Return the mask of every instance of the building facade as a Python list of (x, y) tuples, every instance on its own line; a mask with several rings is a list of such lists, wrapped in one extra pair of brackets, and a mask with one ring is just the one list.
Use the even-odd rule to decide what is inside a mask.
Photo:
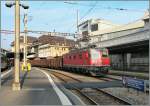
[(61, 56), (66, 53), (68, 53), (70, 49), (75, 47), (75, 41), (68, 39), (66, 39), (62, 37), (58, 36), (57, 36), (44, 35), (40, 36), (36, 42), (33, 42), (32, 49), (31, 48), (32, 54), (33, 52), (35, 56), (41, 58), (51, 58), (59, 56)]
[(127, 24), (117, 28), (118, 29), (113, 29), (109, 31), (108, 32), (108, 33), (101, 34), (101, 39), (98, 41), (94, 43), (97, 47), (107, 47), (110, 51), (111, 64), (111, 68), (117, 70), (131, 71), (148, 72), (149, 70), (149, 43), (148, 45), (149, 39), (149, 33), (148, 29), (150, 24), (149, 23), (149, 16), (148, 12), (146, 12), (143, 18), (143, 19)]
[(46, 44), (42, 44), (44, 45), (40, 45), (38, 49), (39, 51), (38, 56), (41, 57), (52, 57), (63, 56), (61, 55), (65, 54), (69, 52), (69, 47), (64, 45), (65, 46), (61, 45), (56, 45)]
[[(31, 46), (33, 42), (37, 40), (37, 38), (36, 37), (28, 36), (27, 37), (27, 53), (30, 53), (31, 51)], [(24, 49), (24, 37), (22, 36), (20, 36), (20, 52), (23, 53)], [(15, 44), (14, 40), (11, 44), (11, 52), (14, 52), (15, 50), (14, 42)]]
[(147, 11), (144, 15), (143, 19), (140, 19), (136, 21), (123, 25), (117, 27), (104, 29), (100, 31), (100, 32), (93, 36), (90, 36), (90, 40), (91, 38), (96, 39), (92, 42), (86, 41), (86, 47), (87, 46), (88, 46), (87, 44), (94, 45), (98, 48), (102, 48), (104, 47), (108, 48), (110, 52), (111, 64), (111, 68), (117, 70), (139, 71), (141, 72), (143, 71), (148, 72), (149, 68), (149, 27), (149, 12)]
[(89, 45), (87, 44), (93, 43), (97, 41), (97, 37), (94, 37), (97, 35), (102, 33), (106, 30), (112, 28), (119, 27), (120, 25), (112, 23), (112, 22), (101, 19), (90, 19), (86, 21), (81, 23), (79, 26), (79, 32), (81, 36), (78, 37), (78, 41), (80, 41), (81, 48), (82, 46), (84, 47)]

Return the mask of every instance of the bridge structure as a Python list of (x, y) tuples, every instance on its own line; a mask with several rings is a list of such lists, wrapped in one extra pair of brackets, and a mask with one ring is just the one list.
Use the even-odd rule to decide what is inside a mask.
[(143, 28), (144, 29), (139, 29), (139, 30), (132, 33), (126, 35), (120, 36), (115, 37), (109, 36), (107, 40), (105, 40), (94, 43), (98, 47), (102, 48), (103, 47), (109, 48), (110, 52), (113, 53), (131, 52), (133, 52), (138, 50), (147, 49), (144, 47), (148, 47), (149, 41), (149, 33), (150, 35), (149, 29)]
[[(148, 72), (149, 62), (149, 34), (150, 36), (149, 24), (147, 24), (142, 28), (132, 29), (121, 31), (110, 33), (104, 34), (100, 36), (101, 40), (100, 38), (97, 42), (95, 42), (90, 45), (95, 45), (99, 48), (101, 48), (105, 47), (109, 49), (111, 60), (111, 65), (112, 69), (125, 70), (135, 71), (139, 71)], [(104, 38), (106, 39), (103, 39)]]

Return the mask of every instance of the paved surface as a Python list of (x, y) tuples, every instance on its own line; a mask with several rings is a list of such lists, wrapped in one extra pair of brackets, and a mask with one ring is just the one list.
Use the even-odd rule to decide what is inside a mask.
[[(2, 82), (2, 86), (0, 92), (0, 105), (61, 105), (66, 103), (63, 103), (62, 104), (61, 97), (62, 95), (65, 96), (59, 92), (61, 95), (58, 95), (56, 89), (59, 90), (57, 87), (52, 84), (49, 82), (51, 81), (50, 77), (43, 72), (35, 68), (33, 68), (30, 73), (25, 72), (21, 72), (20, 75), (21, 82), (22, 88), (20, 91), (12, 91), (12, 88), (11, 88), (13, 80), (13, 73), (12, 71), (8, 73), (4, 76), (3, 75)], [(70, 102), (69, 104), (69, 98), (68, 101), (67, 100), (66, 105), (70, 105), (72, 103)], [(53, 89), (55, 86), (55, 90)], [(65, 100), (63, 101), (65, 102)], [(64, 100), (64, 97), (63, 98)]]
[(118, 76), (124, 75), (134, 77), (136, 77), (148, 80), (149, 78), (149, 72), (145, 73), (139, 72), (128, 71), (124, 71), (120, 70), (121, 71), (117, 70), (111, 70), (110, 69), (109, 74), (114, 75), (120, 75)]
[(148, 105), (149, 103), (149, 93), (142, 92), (140, 91), (138, 92), (137, 90), (123, 87), (118, 87), (114, 88), (107, 88), (103, 89), (103, 90), (112, 94), (113, 95), (115, 95), (129, 102), (130, 104), (135, 105)]
[(106, 82), (87, 82), (83, 83), (85, 82), (81, 83), (73, 83), (63, 84), (66, 88), (71, 89), (75, 88), (74, 87), (82, 89), (83, 88), (104, 88), (117, 87), (122, 87), (123, 85), (122, 86), (122, 81), (108, 81)]

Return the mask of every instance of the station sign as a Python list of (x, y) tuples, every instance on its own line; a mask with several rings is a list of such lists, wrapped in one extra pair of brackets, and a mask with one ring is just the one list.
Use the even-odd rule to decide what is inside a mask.
[(138, 90), (143, 91), (145, 91), (145, 81), (141, 79), (139, 79), (128, 77), (122, 77), (123, 84), (129, 87), (131, 87)]

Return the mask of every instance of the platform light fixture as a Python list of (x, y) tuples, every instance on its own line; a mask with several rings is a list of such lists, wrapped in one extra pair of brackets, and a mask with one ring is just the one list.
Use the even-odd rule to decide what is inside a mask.
[(14, 81), (12, 86), (13, 88), (13, 90), (20, 90), (21, 86), (20, 88), (20, 81), (19, 76), (20, 78), (19, 74), (20, 70), (20, 6), (25, 9), (28, 9), (29, 7), (29, 6), (22, 4), (20, 4), (20, 0), (15, 0), (15, 2), (8, 2), (4, 5), (9, 8), (10, 8), (15, 5), (15, 68), (14, 66), (15, 70), (15, 76)]

